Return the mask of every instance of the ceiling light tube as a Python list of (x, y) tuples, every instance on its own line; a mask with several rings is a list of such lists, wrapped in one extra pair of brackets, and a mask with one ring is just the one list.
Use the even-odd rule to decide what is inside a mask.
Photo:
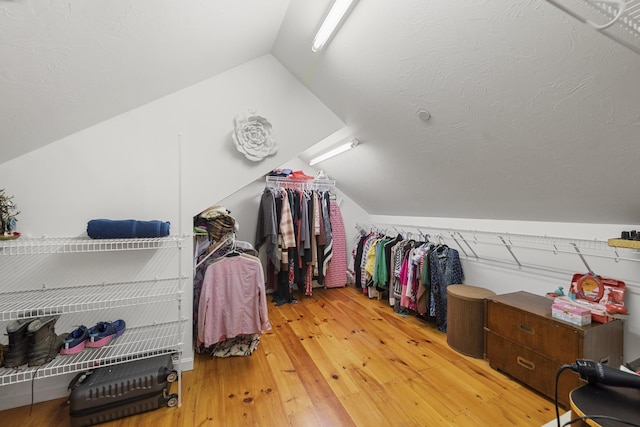
[(329, 151), (314, 158), (309, 161), (309, 165), (311, 166), (323, 161), (340, 154), (353, 148), (358, 145), (359, 141), (353, 137), (349, 142), (341, 145)]
[(354, 0), (335, 0), (335, 1), (324, 21), (320, 27), (313, 41), (312, 48), (312, 52), (318, 52), (324, 46), (334, 33), (342, 21)]

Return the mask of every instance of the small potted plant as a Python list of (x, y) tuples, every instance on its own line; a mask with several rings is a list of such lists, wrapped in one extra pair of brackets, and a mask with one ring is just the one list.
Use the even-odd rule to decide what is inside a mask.
[(19, 237), (21, 234), (14, 230), (16, 229), (17, 216), (20, 212), (17, 211), (17, 206), (13, 200), (13, 196), (7, 196), (4, 189), (0, 189), (0, 239), (4, 240), (13, 239)]

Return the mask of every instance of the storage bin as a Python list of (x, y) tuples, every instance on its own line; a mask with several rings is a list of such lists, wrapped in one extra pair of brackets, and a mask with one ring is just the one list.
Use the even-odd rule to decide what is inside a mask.
[(447, 342), (450, 347), (462, 354), (476, 358), (483, 358), (484, 354), (484, 305), (485, 298), (496, 295), (493, 291), (481, 287), (459, 284), (447, 286)]

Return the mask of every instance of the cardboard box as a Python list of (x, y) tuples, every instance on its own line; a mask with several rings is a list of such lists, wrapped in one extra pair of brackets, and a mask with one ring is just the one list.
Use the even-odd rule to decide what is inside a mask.
[(591, 312), (588, 308), (582, 307), (567, 303), (561, 302), (555, 302), (552, 306), (552, 317), (577, 325), (582, 326), (590, 325), (592, 320), (591, 316)]

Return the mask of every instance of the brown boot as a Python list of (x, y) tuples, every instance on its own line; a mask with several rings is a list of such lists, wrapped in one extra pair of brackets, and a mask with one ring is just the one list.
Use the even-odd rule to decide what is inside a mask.
[(28, 366), (39, 366), (49, 362), (55, 358), (63, 344), (65, 336), (58, 336), (55, 332), (55, 323), (60, 316), (49, 316), (38, 318), (30, 323), (27, 331), (28, 339), (28, 350), (27, 354), (28, 362)]

